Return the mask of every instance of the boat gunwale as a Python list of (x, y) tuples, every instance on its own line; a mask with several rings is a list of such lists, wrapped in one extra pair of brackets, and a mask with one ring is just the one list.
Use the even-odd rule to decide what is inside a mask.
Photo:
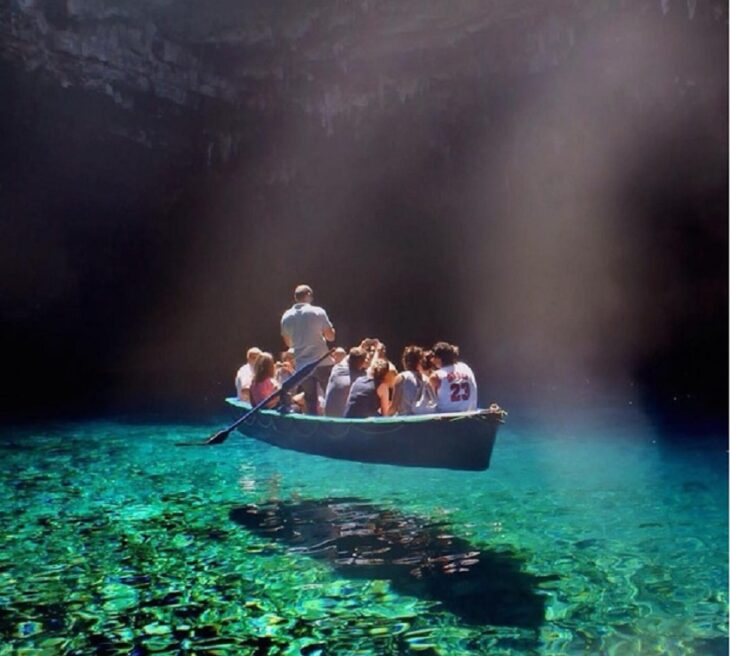
[[(351, 418), (311, 415), (300, 413), (283, 413), (276, 409), (262, 409), (257, 412), (269, 417), (291, 419), (298, 421), (308, 421), (325, 423), (379, 425), (432, 422), (442, 420), (452, 420), (476, 418), (484, 418), (492, 416), (497, 418), (498, 414), (486, 409), (478, 409), (474, 411), (451, 413), (435, 413), (419, 415), (398, 415), (386, 417)], [(251, 409), (251, 405), (234, 397), (227, 397), (225, 402), (234, 407), (240, 408), (244, 412)]]

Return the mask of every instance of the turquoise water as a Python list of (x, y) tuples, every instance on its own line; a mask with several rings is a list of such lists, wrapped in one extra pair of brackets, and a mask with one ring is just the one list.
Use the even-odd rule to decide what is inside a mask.
[(2, 430), (0, 480), (2, 535), (0, 542), (0, 654), (614, 654), (727, 654), (728, 547), (727, 453), (724, 442), (669, 441), (640, 415), (604, 411), (579, 420), (526, 427), (512, 417), (497, 438), (490, 471), (480, 473), (410, 469), (334, 461), (277, 449), (234, 434), (220, 447), (182, 449), (173, 443), (205, 437), (220, 426), (142, 425), (97, 422)]

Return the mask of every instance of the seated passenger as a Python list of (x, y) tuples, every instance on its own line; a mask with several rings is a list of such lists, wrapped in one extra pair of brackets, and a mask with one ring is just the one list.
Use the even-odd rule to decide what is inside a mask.
[(437, 410), (437, 395), (430, 383), (430, 376), (436, 368), (433, 362), (433, 351), (424, 349), (421, 363), (423, 380), (427, 383), (423, 387), (422, 394), (414, 406), (414, 414), (420, 415), (423, 414), (434, 414)]
[(442, 413), (472, 411), (477, 409), (477, 387), (474, 375), (470, 367), (462, 362), (458, 361), (458, 347), (445, 342), (439, 342), (433, 347), (434, 363), (437, 368), (430, 376), (430, 383), (437, 397), (437, 412)]
[(393, 388), (393, 396), (391, 406), (391, 414), (408, 415), (415, 414), (415, 406), (421, 398), (426, 385), (422, 373), (422, 366), (423, 350), (417, 346), (407, 346), (404, 350), (402, 356), (402, 364), (404, 371), (396, 376)]
[(280, 361), (276, 363), (276, 372), (275, 377), (277, 382), (281, 385), (293, 375), (296, 368), (294, 355), (292, 350), (290, 349), (281, 353)]
[(238, 399), (246, 402), (250, 402), (250, 389), (253, 376), (253, 367), (258, 357), (262, 352), (258, 347), (252, 347), (247, 351), (246, 358), (247, 362), (238, 371), (236, 375), (235, 382), (236, 391)]
[[(254, 365), (254, 371), (253, 380), (250, 389), (250, 400), (252, 406), (260, 403), (274, 392), (280, 388), (280, 384), (275, 380), (275, 362), (273, 356), (269, 353), (264, 352), (259, 355)], [(278, 406), (280, 398), (276, 397), (266, 404), (265, 408), (273, 408)]]
[(334, 365), (329, 379), (325, 395), (324, 414), (331, 417), (343, 417), (346, 407), (351, 384), (358, 378), (366, 374), (367, 364), (367, 352), (359, 347), (352, 347), (344, 361)]
[(374, 361), (370, 367), (366, 376), (357, 378), (351, 386), (348, 398), (346, 411), (344, 416), (348, 418), (363, 418), (379, 416), (387, 417), (390, 412), (389, 392), (395, 378), (396, 373), (388, 361), (379, 359)]

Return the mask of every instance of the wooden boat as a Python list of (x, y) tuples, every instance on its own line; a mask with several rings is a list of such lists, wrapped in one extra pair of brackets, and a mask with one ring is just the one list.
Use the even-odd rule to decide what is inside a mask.
[[(478, 410), (472, 412), (360, 419), (351, 419), (281, 413), (277, 410), (261, 410), (238, 426), (238, 430), (245, 435), (276, 446), (310, 454), (352, 461), (419, 467), (443, 468), (475, 471), (488, 469), (498, 428), (506, 412), (493, 405), (489, 410)], [(236, 398), (227, 398), (227, 403), (234, 407), (240, 415), (251, 407)]]

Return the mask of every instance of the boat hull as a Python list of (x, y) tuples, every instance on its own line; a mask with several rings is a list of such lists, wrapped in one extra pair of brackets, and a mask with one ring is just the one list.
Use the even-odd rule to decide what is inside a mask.
[[(359, 419), (345, 419), (281, 413), (274, 410), (261, 410), (237, 428), (241, 433), (272, 445), (305, 453), (344, 460), (414, 467), (442, 468), (477, 471), (488, 469), (501, 415), (490, 411), (419, 416)], [(251, 407), (232, 397), (226, 401), (236, 409), (239, 416)]]

